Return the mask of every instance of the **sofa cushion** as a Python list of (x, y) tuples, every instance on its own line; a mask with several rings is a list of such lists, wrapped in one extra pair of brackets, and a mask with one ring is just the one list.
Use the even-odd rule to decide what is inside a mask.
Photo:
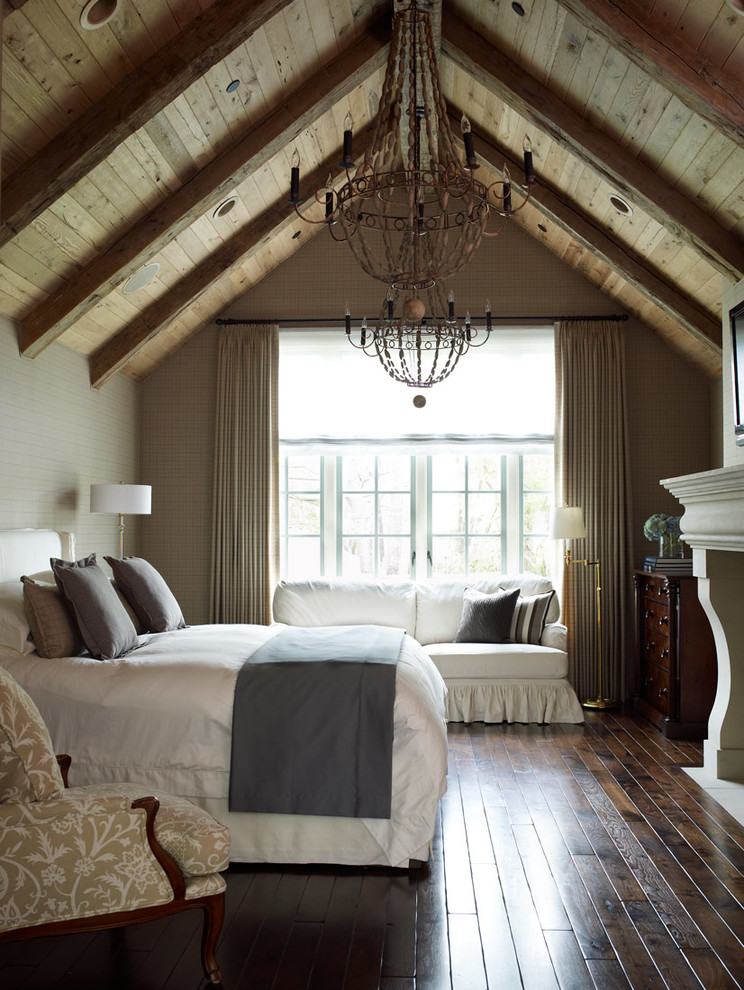
[(427, 645), (425, 649), (444, 679), (471, 679), (518, 678), (522, 679), (565, 678), (568, 672), (568, 657), (563, 651), (529, 644), (509, 644), (457, 643), (448, 642)]
[[(454, 642), (460, 622), (465, 588), (470, 587), (485, 593), (493, 593), (501, 588), (508, 590), (519, 588), (522, 596), (529, 596), (546, 593), (552, 590), (552, 583), (549, 578), (527, 573), (512, 576), (496, 574), (486, 576), (427, 581), (416, 584), (416, 622), (414, 636), (423, 645), (433, 643)], [(558, 620), (560, 608), (556, 595), (552, 601), (546, 617), (548, 624)]]
[(275, 590), (273, 600), (273, 621), (295, 626), (357, 625), (372, 624), (404, 628), (408, 634), (413, 635), (416, 619), (416, 592), (414, 584), (408, 581), (364, 582), (319, 579), (299, 581), (281, 581)]
[(466, 588), (463, 597), (463, 608), (461, 620), (455, 638), (455, 642), (504, 643), (508, 641), (515, 607), (519, 594), (519, 588), (507, 591), (501, 589), (489, 595), (472, 588)]

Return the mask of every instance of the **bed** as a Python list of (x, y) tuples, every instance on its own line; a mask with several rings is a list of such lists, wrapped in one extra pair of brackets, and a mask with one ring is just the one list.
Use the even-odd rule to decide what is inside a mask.
[[(29, 641), (25, 653), (0, 644), (0, 662), (32, 696), (49, 728), (56, 751), (72, 754), (71, 783), (76, 785), (125, 780), (142, 785), (146, 790), (188, 797), (230, 828), (232, 860), (237, 862), (308, 863), (401, 867), (428, 860), (438, 802), (446, 788), (447, 744), (444, 711), (445, 686), (434, 665), (415, 640), (404, 634), (395, 676), (391, 812), (389, 819), (235, 812), (228, 811), (232, 709), (235, 681), (246, 657), (281, 631), (281, 625), (201, 625), (165, 632), (140, 635), (138, 648), (121, 659), (100, 661), (87, 655), (49, 659), (38, 656)], [(49, 530), (0, 531), (0, 585), (11, 589), (21, 575), (48, 571), (50, 557), (75, 560), (73, 535)]]

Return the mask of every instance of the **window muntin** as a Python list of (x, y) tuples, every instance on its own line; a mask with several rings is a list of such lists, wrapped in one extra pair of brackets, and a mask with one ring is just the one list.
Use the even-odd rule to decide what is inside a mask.
[(414, 514), (413, 487), (414, 458), (404, 455), (351, 455), (337, 457), (339, 536), (340, 555), (336, 566), (340, 576), (409, 576), (411, 572), (412, 542)]

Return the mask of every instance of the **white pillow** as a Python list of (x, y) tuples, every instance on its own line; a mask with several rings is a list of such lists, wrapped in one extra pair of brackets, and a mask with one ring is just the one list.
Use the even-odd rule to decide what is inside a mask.
[(23, 654), (34, 651), (33, 643), (29, 640), (30, 628), (25, 615), (23, 596), (23, 586), (19, 579), (0, 583), (0, 645), (14, 650)]

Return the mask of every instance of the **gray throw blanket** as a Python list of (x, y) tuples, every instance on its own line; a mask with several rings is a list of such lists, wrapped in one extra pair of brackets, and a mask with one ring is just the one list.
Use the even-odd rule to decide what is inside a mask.
[(243, 665), (237, 679), (234, 698), (229, 810), (348, 817), (390, 818), (391, 803), (393, 722), (396, 669), (404, 631), (385, 626), (287, 628), (257, 650)]

